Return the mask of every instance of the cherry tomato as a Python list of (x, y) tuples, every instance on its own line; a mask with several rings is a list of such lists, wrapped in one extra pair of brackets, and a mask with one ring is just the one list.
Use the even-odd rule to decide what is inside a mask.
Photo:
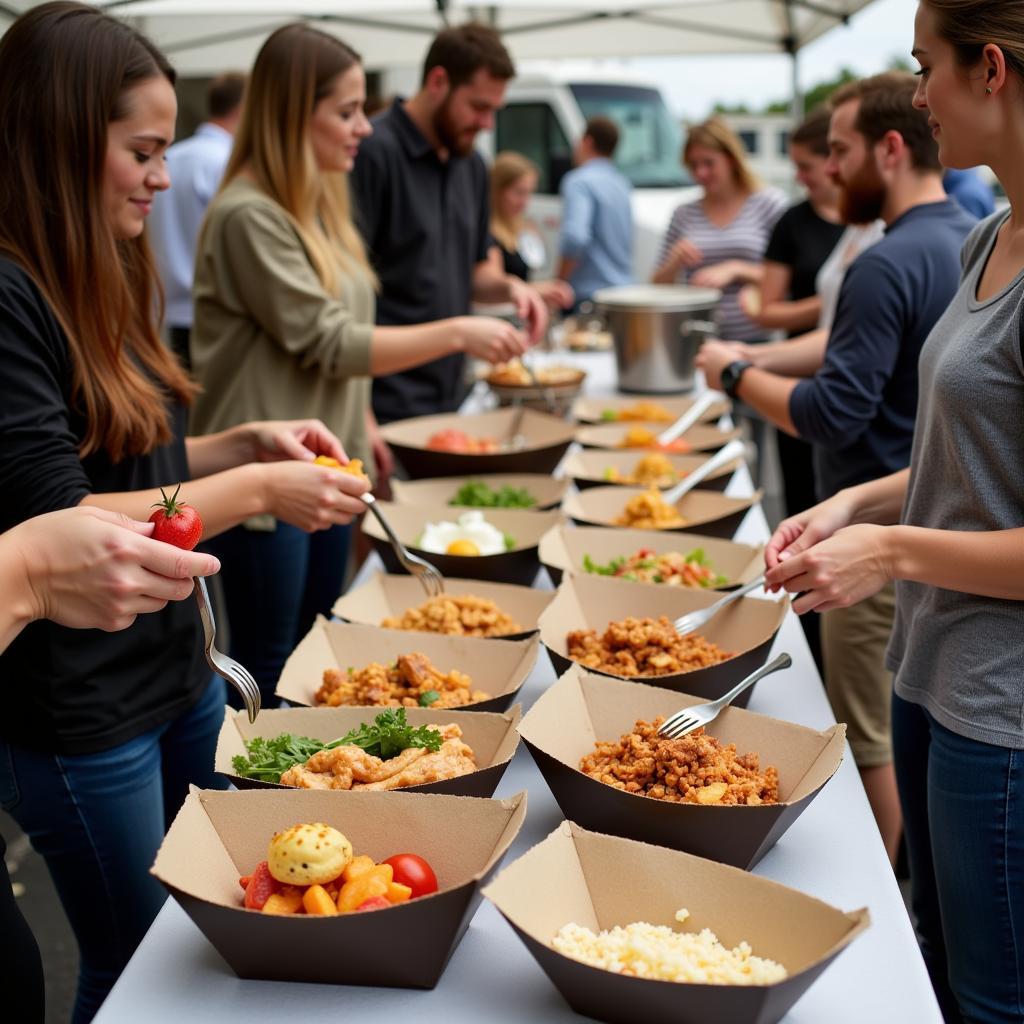
[(154, 505), (155, 511), (149, 516), (149, 521), (154, 523), (153, 538), (191, 551), (202, 537), (203, 525), (202, 520), (197, 510), (178, 498), (180, 490), (180, 484), (169, 498), (161, 488), (162, 500)]
[(393, 881), (409, 887), (412, 891), (412, 899), (436, 892), (438, 888), (437, 879), (430, 865), (422, 858), (414, 854), (398, 854), (382, 862), (391, 866), (393, 870)]

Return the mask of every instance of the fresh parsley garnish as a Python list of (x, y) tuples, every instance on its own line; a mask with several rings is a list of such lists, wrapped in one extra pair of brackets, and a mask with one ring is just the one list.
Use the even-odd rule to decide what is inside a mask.
[(419, 696), (418, 702), (421, 707), (428, 708), (440, 699), (440, 695), (438, 691), (434, 690), (430, 690), (423, 693)]
[(384, 709), (371, 724), (365, 723), (332, 745), (352, 744), (360, 747), (368, 753), (387, 761), (409, 747), (423, 747), (431, 751), (438, 751), (442, 742), (441, 733), (435, 728), (426, 725), (415, 729), (407, 723), (405, 707)]
[[(233, 771), (240, 776), (279, 784), (281, 775), (296, 764), (303, 764), (320, 751), (352, 744), (384, 760), (391, 759), (409, 747), (423, 747), (432, 752), (439, 750), (443, 739), (438, 730), (429, 726), (414, 728), (407, 722), (405, 708), (387, 708), (377, 715), (373, 723), (365, 723), (341, 738), (326, 742), (307, 737), (284, 733), (272, 739), (257, 737), (244, 743), (249, 755), (236, 755), (232, 760)], [(420, 702), (433, 694), (432, 704), (440, 697), (435, 691), (429, 691), (421, 696)]]

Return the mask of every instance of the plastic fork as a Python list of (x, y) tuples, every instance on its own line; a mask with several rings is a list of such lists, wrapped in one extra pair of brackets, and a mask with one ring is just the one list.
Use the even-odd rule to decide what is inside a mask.
[(666, 445), (674, 441), (700, 420), (703, 415), (715, 404), (726, 399), (725, 395), (716, 391), (706, 391), (696, 399), (689, 409), (685, 412), (672, 424), (666, 428), (657, 435), (657, 442), (661, 445)]
[(240, 694), (244, 702), (250, 723), (254, 722), (261, 708), (261, 698), (259, 688), (253, 676), (238, 662), (215, 647), (216, 627), (211, 601), (204, 579), (200, 577), (195, 577), (194, 593), (197, 601), (204, 632), (204, 652), (209, 667), (234, 687)]
[(706, 478), (718, 470), (738, 458), (745, 456), (745, 446), (740, 439), (735, 439), (724, 446), (720, 451), (704, 462), (696, 469), (663, 493), (662, 498), (668, 504), (674, 504)]
[(374, 515), (385, 533), (399, 561), (408, 572), (417, 578), (429, 597), (437, 597), (444, 593), (444, 580), (440, 571), (430, 562), (411, 553), (399, 539), (378, 506), (375, 498), (371, 492), (367, 491), (360, 497)]
[(678, 739), (709, 723), (742, 692), (767, 675), (791, 666), (792, 662), (789, 653), (782, 653), (772, 661), (767, 663), (745, 678), (726, 694), (717, 700), (688, 707), (670, 716), (657, 730), (658, 735), (673, 739)]
[(753, 590), (763, 586), (766, 578), (762, 575), (727, 595), (707, 608), (699, 609), (682, 616), (673, 623), (675, 629), (682, 636), (699, 630), (724, 608)]

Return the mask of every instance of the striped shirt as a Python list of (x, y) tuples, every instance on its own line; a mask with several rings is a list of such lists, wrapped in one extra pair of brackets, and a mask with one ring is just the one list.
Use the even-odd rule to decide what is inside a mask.
[[(789, 204), (785, 196), (779, 189), (766, 188), (749, 195), (736, 217), (726, 226), (715, 225), (705, 216), (702, 199), (679, 206), (674, 213), (662, 243), (656, 266), (664, 265), (675, 242), (686, 238), (702, 252), (704, 259), (696, 268), (680, 268), (676, 279), (678, 283), (687, 283), (689, 274), (698, 269), (732, 259), (761, 264), (774, 226)], [(738, 282), (724, 289), (717, 316), (720, 337), (732, 340), (749, 341), (765, 338), (765, 330), (748, 318), (741, 310), (738, 297), (742, 284)]]

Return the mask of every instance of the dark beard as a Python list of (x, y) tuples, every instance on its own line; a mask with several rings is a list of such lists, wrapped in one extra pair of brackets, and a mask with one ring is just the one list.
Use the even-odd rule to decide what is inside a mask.
[(840, 183), (840, 214), (844, 224), (863, 225), (869, 224), (880, 218), (886, 197), (886, 191), (884, 183), (876, 167), (867, 159), (850, 182)]
[(450, 94), (434, 115), (434, 130), (441, 144), (454, 157), (465, 157), (473, 151), (473, 138), (460, 138), (458, 127), (453, 121), (450, 108)]

